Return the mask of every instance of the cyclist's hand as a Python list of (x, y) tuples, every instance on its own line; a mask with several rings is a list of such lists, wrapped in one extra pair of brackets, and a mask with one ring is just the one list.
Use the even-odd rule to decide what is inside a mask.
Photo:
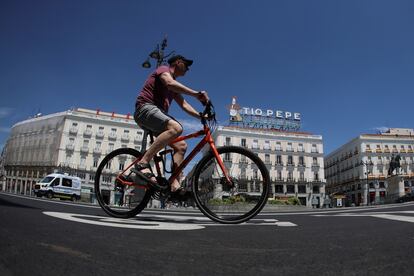
[(197, 94), (197, 98), (201, 103), (205, 105), (209, 100), (209, 99), (208, 95), (206, 91), (201, 91)]

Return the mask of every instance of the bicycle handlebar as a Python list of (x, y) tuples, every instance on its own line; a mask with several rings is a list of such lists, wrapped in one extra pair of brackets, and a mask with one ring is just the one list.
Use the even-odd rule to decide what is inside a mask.
[[(215, 112), (214, 107), (211, 101), (209, 100), (205, 105), (204, 111), (202, 112), (200, 112), (201, 121), (204, 126), (207, 122), (207, 120), (211, 121), (212, 120), (216, 121), (215, 116)], [(206, 116), (207, 114), (207, 118)]]

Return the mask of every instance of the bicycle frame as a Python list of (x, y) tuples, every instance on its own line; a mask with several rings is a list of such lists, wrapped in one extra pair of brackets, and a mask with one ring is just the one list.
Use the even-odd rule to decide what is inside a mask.
[[(190, 139), (199, 137), (204, 135), (203, 139), (199, 142), (187, 157), (183, 161), (172, 173), (168, 180), (170, 184), (179, 177), (184, 169), (201, 150), (208, 143), (227, 181), (227, 183), (231, 183), (230, 177), (224, 164), (219, 154), (212, 138), (210, 128), (206, 125), (204, 125), (204, 129), (185, 136), (181, 136), (175, 139), (171, 144)], [(140, 161), (137, 159), (133, 162), (117, 176), (117, 180), (123, 184), (123, 185), (140, 187), (143, 188), (147, 188), (147, 185), (136, 184), (132, 182), (126, 181), (120, 178), (127, 170)], [(162, 175), (161, 174), (161, 170), (159, 164), (156, 160), (159, 156), (155, 155), (154, 159), (158, 176)]]

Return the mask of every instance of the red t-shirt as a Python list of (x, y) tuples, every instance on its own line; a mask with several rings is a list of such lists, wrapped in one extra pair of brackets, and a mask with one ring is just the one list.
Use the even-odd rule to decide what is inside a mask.
[(161, 74), (166, 72), (170, 72), (169, 66), (160, 66), (148, 77), (142, 89), (137, 97), (136, 102), (136, 108), (137, 108), (145, 104), (151, 104), (155, 105), (165, 112), (168, 112), (169, 107), (173, 98), (174, 92), (168, 90), (168, 89), (162, 82), (160, 78)]

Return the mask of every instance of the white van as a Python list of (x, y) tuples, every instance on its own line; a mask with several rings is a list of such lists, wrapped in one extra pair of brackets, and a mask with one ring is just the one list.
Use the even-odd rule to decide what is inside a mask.
[(55, 197), (63, 199), (70, 199), (73, 201), (80, 199), (81, 185), (81, 179), (78, 177), (69, 176), (68, 174), (55, 173), (48, 175), (38, 183), (35, 184), (34, 188), (34, 192), (38, 197), (45, 196), (48, 198), (52, 198)]

